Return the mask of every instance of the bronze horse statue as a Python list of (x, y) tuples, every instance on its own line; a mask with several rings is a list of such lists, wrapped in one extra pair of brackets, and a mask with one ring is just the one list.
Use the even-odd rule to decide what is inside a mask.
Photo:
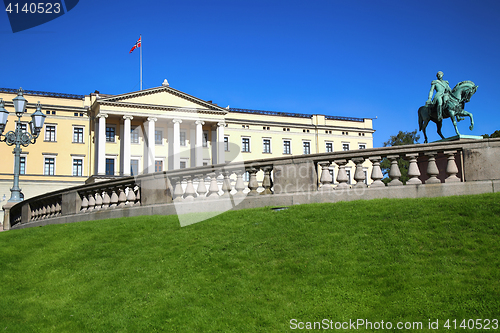
[[(460, 135), (457, 126), (457, 122), (463, 120), (465, 116), (470, 117), (470, 124), (469, 129), (472, 130), (474, 126), (473, 115), (470, 113), (464, 110), (465, 103), (469, 102), (471, 97), (476, 91), (478, 87), (471, 81), (462, 81), (456, 85), (448, 96), (448, 100), (443, 106), (443, 118), (451, 118), (456, 134)], [(428, 143), (426, 132), (426, 128), (430, 120), (436, 123), (438, 133), (442, 139), (445, 139), (441, 132), (442, 124), (442, 120), (438, 120), (437, 115), (437, 104), (427, 104), (419, 108), (418, 112), (419, 124), (419, 130), (423, 132), (425, 139), (424, 143)]]

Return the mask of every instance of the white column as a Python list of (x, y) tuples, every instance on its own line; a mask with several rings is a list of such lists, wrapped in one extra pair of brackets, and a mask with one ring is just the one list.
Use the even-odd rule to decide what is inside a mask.
[(158, 119), (153, 117), (148, 117), (147, 120), (147, 140), (148, 138), (147, 145), (147, 172), (150, 173), (154, 173), (155, 171), (155, 123)]
[(217, 154), (218, 160), (218, 164), (225, 163), (225, 159), (224, 140), (224, 130), (225, 124), (224, 122), (221, 122), (217, 123), (217, 137), (218, 135), (217, 141), (218, 152)]
[(173, 122), (173, 151), (171, 157), (172, 155), (173, 161), (173, 166), (174, 170), (179, 169), (180, 169), (180, 125), (183, 121), (179, 119), (175, 119), (171, 122)]
[(131, 176), (131, 167), (130, 163), (131, 151), (131, 120), (134, 118), (131, 116), (123, 116), (124, 121), (123, 138), (123, 150), (122, 154), (123, 164), (122, 172), (124, 176)]
[(202, 127), (205, 123), (202, 121), (197, 121), (195, 122), (196, 126), (196, 135), (195, 156), (195, 166), (203, 166), (203, 132)]
[(106, 118), (109, 116), (106, 114), (100, 113), (96, 116), (99, 120), (98, 123), (98, 128), (97, 145), (98, 149), (97, 164), (97, 175), (105, 175), (105, 155), (106, 133)]

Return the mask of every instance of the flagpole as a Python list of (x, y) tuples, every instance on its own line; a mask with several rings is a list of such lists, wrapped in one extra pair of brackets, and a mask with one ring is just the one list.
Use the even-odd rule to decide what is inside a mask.
[(140, 35), (141, 44), (140, 45), (140, 90), (142, 90), (142, 35)]

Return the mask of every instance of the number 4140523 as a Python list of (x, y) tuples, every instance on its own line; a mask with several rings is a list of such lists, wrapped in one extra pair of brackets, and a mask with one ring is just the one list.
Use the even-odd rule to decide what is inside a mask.
[(20, 10), (18, 3), (12, 4), (13, 3), (8, 3), (6, 10), (9, 14), (13, 13), (17, 14), (21, 12), (35, 14), (53, 14), (53, 13), (57, 14), (61, 12), (61, 3), (44, 3), (40, 2), (41, 3), (25, 3)]

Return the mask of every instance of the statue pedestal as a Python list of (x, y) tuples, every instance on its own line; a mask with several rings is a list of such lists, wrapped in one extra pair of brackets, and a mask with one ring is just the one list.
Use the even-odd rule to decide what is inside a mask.
[(475, 140), (479, 140), (483, 139), (483, 136), (468, 135), (464, 135), (460, 134), (461, 135), (457, 135), (443, 139), (435, 141), (432, 142), (442, 142), (453, 141), (457, 141), (465, 139), (471, 140), (469, 139)]

